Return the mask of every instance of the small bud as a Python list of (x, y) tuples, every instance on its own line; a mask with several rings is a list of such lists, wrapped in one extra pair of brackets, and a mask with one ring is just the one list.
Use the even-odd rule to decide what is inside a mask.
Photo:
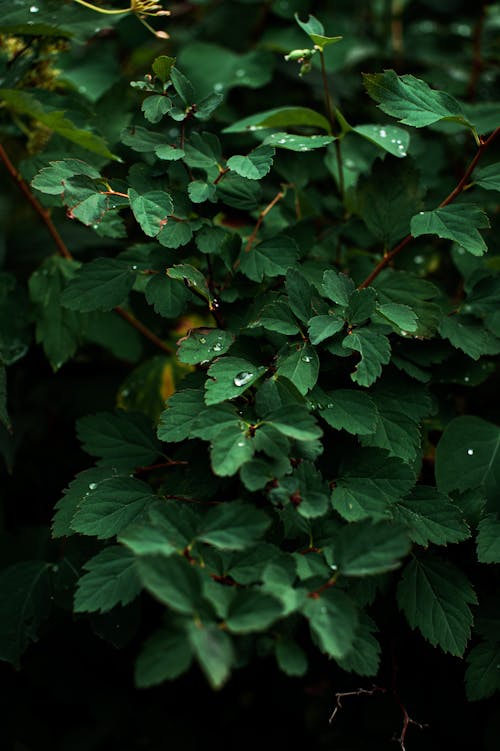
[(308, 60), (314, 53), (315, 55), (315, 50), (307, 49), (295, 49), (297, 50), (292, 50), (289, 54), (284, 57), (285, 61), (297, 61)]

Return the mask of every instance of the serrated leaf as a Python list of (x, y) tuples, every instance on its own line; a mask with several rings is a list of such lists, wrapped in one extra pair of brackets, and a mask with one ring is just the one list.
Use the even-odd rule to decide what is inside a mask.
[(284, 505), (291, 501), (300, 515), (306, 518), (313, 518), (324, 516), (329, 506), (329, 489), (321, 474), (311, 462), (305, 461), (295, 468), (292, 474), (281, 479), (277, 485), (271, 492), (271, 497)]
[(366, 322), (375, 310), (376, 297), (376, 293), (374, 289), (369, 287), (369, 288), (355, 290), (350, 297), (348, 306), (345, 312), (345, 317), (350, 326), (357, 326)]
[(71, 521), (71, 527), (74, 531), (104, 539), (110, 538), (117, 534), (129, 524), (139, 518), (144, 511), (156, 498), (148, 484), (131, 477), (112, 476), (104, 479), (96, 479), (88, 484), (88, 489), (85, 493)]
[(173, 213), (173, 203), (169, 194), (162, 191), (150, 191), (140, 194), (132, 188), (129, 188), (128, 193), (130, 200), (130, 205), (135, 218), (146, 235), (150, 237), (155, 237), (168, 221), (168, 217)]
[(416, 313), (408, 306), (395, 303), (388, 303), (377, 306), (377, 313), (389, 322), (396, 330), (413, 333), (418, 329), (418, 319)]
[(320, 343), (326, 339), (333, 336), (343, 329), (345, 324), (345, 320), (343, 316), (331, 315), (321, 315), (310, 318), (308, 332), (311, 343), (315, 345)]
[(440, 306), (432, 301), (440, 296), (440, 291), (435, 285), (426, 280), (417, 277), (407, 272), (401, 272), (390, 270), (385, 270), (378, 276), (373, 285), (377, 291), (378, 300), (380, 304), (394, 303), (408, 306), (416, 313), (418, 321), (416, 335), (428, 337), (434, 334), (441, 315)]
[(146, 688), (157, 685), (167, 680), (174, 680), (188, 670), (192, 661), (192, 648), (186, 633), (166, 629), (156, 633), (146, 641), (137, 659), (135, 667), (135, 683), (138, 688)]
[(193, 236), (193, 230), (190, 223), (186, 220), (183, 220), (171, 218), (161, 229), (157, 237), (158, 242), (163, 246), (172, 249), (176, 249), (189, 243)]
[(189, 264), (179, 264), (167, 269), (167, 274), (171, 279), (182, 280), (188, 285), (188, 287), (194, 290), (211, 304), (213, 300), (212, 294), (209, 289), (207, 281), (203, 274), (196, 268)]
[(369, 124), (352, 127), (352, 132), (373, 143), (394, 156), (402, 158), (407, 156), (410, 140), (409, 133), (405, 130), (396, 126)]
[(152, 69), (155, 74), (163, 84), (167, 83), (170, 77), (171, 72), (176, 62), (176, 58), (164, 55), (159, 55), (161, 56), (156, 57), (152, 64)]
[(397, 598), (400, 609), (404, 612), (411, 627), (419, 629), (424, 637), (434, 646), (440, 646), (444, 651), (460, 657), (464, 652), (469, 639), (473, 618), (469, 605), (477, 603), (476, 595), (466, 575), (451, 563), (429, 555), (421, 559), (415, 558), (405, 568), (398, 586)]
[(117, 545), (106, 548), (89, 560), (84, 566), (85, 573), (79, 580), (75, 594), (74, 607), (75, 612), (107, 612), (117, 605), (125, 605), (132, 601), (138, 595), (142, 588), (136, 570), (135, 558), (132, 553), (122, 546)]
[(469, 701), (475, 701), (488, 698), (500, 689), (500, 643), (491, 641), (484, 641), (474, 646), (467, 656), (468, 666), (465, 675), (465, 685), (467, 697)]
[(247, 431), (247, 426), (241, 422), (236, 422), (231, 425), (227, 425), (225, 431), (218, 431), (212, 440), (210, 455), (212, 468), (215, 474), (222, 476), (230, 476), (235, 474), (238, 470), (242, 466), (252, 458), (255, 449), (254, 442)]
[(259, 590), (247, 588), (248, 589), (238, 589), (235, 596), (230, 605), (226, 625), (231, 632), (241, 634), (263, 631), (279, 618), (282, 612), (282, 607), (276, 598)]
[(79, 419), (77, 423), (77, 435), (87, 453), (100, 458), (99, 465), (104, 466), (113, 466), (120, 469), (132, 468), (153, 463), (160, 451), (160, 447), (155, 438), (151, 422), (145, 415), (140, 413), (122, 412), (113, 413), (102, 412), (94, 415), (88, 415)]
[(404, 529), (391, 522), (381, 522), (374, 524), (369, 521), (362, 521), (355, 524), (350, 524), (342, 529), (337, 539), (335, 548), (336, 552), (335, 559), (339, 570), (342, 575), (360, 577), (381, 574), (399, 567), (401, 563), (401, 559), (407, 555), (410, 549), (410, 540)]
[(98, 179), (100, 175), (99, 171), (92, 166), (83, 161), (76, 159), (66, 159), (49, 162), (49, 166), (41, 169), (34, 177), (31, 182), (32, 187), (46, 194), (53, 195), (60, 195), (64, 192), (65, 180), (69, 177), (76, 175), (85, 175), (93, 179)]
[(263, 366), (257, 366), (247, 360), (235, 357), (222, 357), (214, 362), (207, 371), (208, 378), (205, 384), (205, 404), (211, 405), (240, 396), (262, 376), (267, 369)]
[(67, 309), (83, 312), (98, 310), (109, 311), (124, 302), (134, 283), (136, 274), (131, 264), (122, 260), (110, 258), (97, 258), (81, 267), (69, 282), (61, 296), (61, 302)]
[(156, 274), (150, 279), (145, 289), (145, 296), (148, 303), (153, 306), (155, 311), (160, 315), (166, 318), (176, 318), (182, 313), (190, 296), (184, 284), (165, 275), (161, 274)]
[(304, 675), (307, 671), (308, 663), (307, 656), (301, 647), (294, 641), (287, 638), (281, 637), (276, 641), (275, 648), (275, 655), (279, 668), (286, 674), (290, 676), (295, 676), (299, 677)]
[(368, 327), (363, 327), (352, 331), (341, 343), (344, 348), (356, 351), (361, 355), (361, 359), (351, 376), (352, 380), (362, 386), (367, 387), (371, 385), (378, 379), (382, 372), (382, 365), (386, 364), (390, 361), (391, 348), (389, 340), (386, 336), (379, 333)]
[(48, 564), (43, 561), (21, 561), (5, 568), (0, 575), (0, 607), (2, 614), (0, 621), (0, 660), (4, 660), (18, 666), (20, 657), (30, 643), (37, 640), (39, 627), (48, 615), (50, 608), (50, 595), (48, 571)]
[(500, 520), (497, 514), (487, 514), (480, 522), (478, 527), (477, 542), (477, 556), (480, 563), (500, 563)]
[(193, 203), (202, 203), (208, 200), (215, 202), (216, 200), (216, 186), (212, 183), (208, 183), (201, 180), (196, 180), (189, 183), (188, 188), (188, 195)]
[(235, 133), (249, 131), (254, 131), (266, 128), (273, 128), (303, 126), (309, 126), (318, 128), (325, 131), (330, 134), (331, 129), (327, 119), (319, 113), (311, 109), (304, 107), (289, 107), (285, 106), (269, 110), (247, 117), (232, 124), (224, 129), (223, 133)]
[(319, 371), (319, 359), (314, 347), (307, 343), (302, 343), (301, 345), (295, 344), (288, 345), (288, 350), (281, 354), (278, 360), (277, 374), (287, 378), (292, 382), (301, 394), (306, 394), (316, 384)]
[(341, 389), (328, 393), (328, 403), (320, 411), (320, 415), (329, 425), (338, 430), (342, 429), (355, 435), (368, 435), (375, 432), (376, 426), (377, 411), (375, 405), (369, 396), (363, 392), (352, 389)]
[(474, 183), (486, 190), (493, 190), (500, 191), (500, 162), (498, 162), (476, 171)]
[(474, 256), (482, 256), (487, 250), (487, 245), (479, 232), (479, 228), (488, 228), (490, 224), (487, 216), (481, 208), (473, 204), (452, 204), (430, 211), (422, 212), (412, 217), (410, 229), (411, 233), (414, 237), (429, 234), (434, 234), (441, 238), (452, 240), (457, 243)]
[(410, 466), (399, 459), (390, 456), (384, 451), (377, 449), (361, 449), (352, 457), (344, 462), (332, 494), (333, 507), (348, 521), (358, 521), (368, 518), (377, 521), (392, 516), (391, 506), (407, 494), (415, 484), (416, 477)]
[(247, 249), (242, 250), (239, 257), (239, 268), (247, 277), (254, 281), (261, 282), (265, 276), (274, 277), (286, 274), (287, 270), (295, 264), (299, 255), (299, 249), (294, 240), (285, 236), (280, 235), (264, 241)]
[(324, 295), (334, 302), (344, 307), (348, 305), (351, 296), (355, 289), (354, 281), (346, 275), (339, 273), (330, 268), (323, 273), (322, 288)]
[(189, 630), (189, 639), (195, 655), (211, 686), (216, 689), (220, 688), (229, 678), (231, 667), (235, 660), (235, 655), (231, 639), (228, 634), (222, 631), (215, 625), (210, 624), (207, 626), (192, 624)]
[(468, 415), (457, 417), (449, 422), (437, 446), (436, 453), (436, 479), (439, 490), (446, 493), (455, 490), (467, 490), (471, 488), (483, 488), (485, 495), (491, 502), (494, 508), (498, 510), (498, 489), (500, 482), (500, 427), (478, 417)]
[(445, 92), (433, 90), (426, 82), (411, 75), (398, 76), (393, 70), (387, 70), (383, 73), (375, 74), (363, 74), (364, 84), (370, 96), (376, 101), (383, 112), (397, 118), (402, 123), (419, 128), (444, 120), (451, 120), (469, 128), (473, 127), (465, 117), (461, 106), (452, 96)]
[(486, 355), (494, 355), (500, 353), (500, 340), (488, 331), (479, 320), (469, 316), (457, 315), (443, 317), (439, 327), (439, 332), (443, 338), (448, 339), (454, 347), (461, 350), (474, 360), (479, 360), (480, 357)]
[(317, 424), (314, 418), (309, 412), (306, 407), (299, 405), (287, 405), (272, 411), (266, 415), (265, 422), (270, 424), (279, 432), (288, 437), (302, 441), (311, 441), (321, 437), (322, 433), (321, 429)]
[(222, 550), (241, 550), (255, 543), (263, 534), (270, 523), (270, 519), (262, 512), (250, 505), (235, 501), (230, 503), (223, 503), (210, 509), (203, 519), (201, 528), (197, 538)]
[(241, 155), (237, 155), (230, 157), (227, 161), (227, 166), (242, 177), (254, 180), (258, 180), (266, 175), (270, 170), (272, 165), (275, 152), (274, 147), (267, 145), (261, 145), (245, 156)]
[(263, 142), (274, 147), (297, 152), (306, 152), (327, 146), (336, 139), (332, 136), (325, 136), (315, 135), (309, 136), (303, 135), (291, 134), (284, 132), (271, 133)]
[(209, 361), (226, 353), (234, 341), (234, 335), (221, 329), (212, 329), (202, 328), (200, 329), (191, 329), (187, 336), (180, 340), (180, 344), (177, 354), (179, 361), (190, 364), (196, 364)]
[(172, 109), (172, 102), (167, 96), (163, 95), (153, 94), (144, 99), (141, 108), (145, 118), (150, 122), (156, 124)]
[(366, 613), (361, 612), (359, 621), (351, 648), (343, 658), (337, 658), (337, 662), (342, 669), (363, 676), (373, 676), (377, 674), (380, 665), (381, 647), (377, 640), (372, 633), (377, 630), (375, 623), (369, 617)]
[(398, 502), (394, 509), (395, 519), (406, 528), (409, 536), (418, 545), (427, 546), (431, 543), (438, 545), (460, 542), (470, 537), (470, 531), (459, 506), (451, 501), (449, 497), (432, 487), (417, 485), (409, 497)]
[(160, 555), (143, 556), (137, 559), (137, 566), (140, 578), (144, 587), (158, 600), (179, 613), (190, 614), (198, 609), (201, 598), (201, 582), (199, 572), (183, 557), (179, 556), (165, 557)]
[(283, 301), (278, 300), (263, 307), (255, 321), (250, 324), (250, 327), (263, 326), (266, 330), (275, 331), (279, 333), (290, 335), (298, 333), (299, 329), (297, 322), (290, 310), (289, 306)]
[(358, 613), (352, 601), (344, 592), (327, 589), (316, 599), (308, 599), (304, 612), (309, 621), (311, 631), (317, 639), (321, 650), (335, 659), (341, 659), (349, 652), (352, 647), (355, 634), (358, 623)]
[(198, 419), (200, 412), (204, 406), (203, 394), (202, 390), (184, 389), (173, 394), (169, 399), (167, 403), (167, 409), (161, 414), (160, 421), (158, 428), (158, 438), (163, 441), (172, 442), (182, 441), (189, 437), (192, 428)]

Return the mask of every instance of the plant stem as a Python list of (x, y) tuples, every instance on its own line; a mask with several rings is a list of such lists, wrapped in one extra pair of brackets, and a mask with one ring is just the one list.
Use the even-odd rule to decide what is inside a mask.
[[(480, 159), (486, 150), (500, 133), (500, 126), (493, 131), (493, 132), (485, 141), (481, 140), (480, 145), (474, 157), (471, 161), (459, 182), (446, 198), (439, 204), (438, 208), (443, 208), (452, 202), (463, 192), (467, 185), (470, 177)], [(410, 233), (394, 248), (385, 254), (383, 258), (366, 278), (357, 288), (362, 289), (368, 287), (381, 272), (404, 247), (414, 238)]]
[(127, 13), (132, 11), (134, 8), (130, 7), (123, 9), (107, 9), (101, 8), (90, 3), (85, 0), (75, 0), (73, 1), (85, 7), (102, 14), (114, 15)]
[(285, 192), (282, 188), (275, 196), (272, 200), (260, 213), (253, 231), (248, 239), (245, 247), (245, 251), (248, 252), (250, 251), (254, 243), (259, 230), (265, 217), (272, 209), (285, 195)]
[[(327, 116), (333, 135), (335, 135), (335, 131), (336, 119), (333, 111), (324, 57), (324, 53), (321, 48), (319, 51), (320, 56), (322, 77), (325, 101), (325, 105)], [(340, 140), (336, 138), (335, 143), (336, 157), (339, 182), (339, 191), (342, 199), (344, 195), (344, 180), (342, 156)]]
[[(44, 208), (33, 194), (21, 175), (14, 166), (3, 146), (0, 144), (0, 158), (8, 172), (34, 210), (42, 220), (53, 239), (58, 251), (60, 255), (68, 260), (74, 260), (72, 255), (58, 231), (53, 222), (49, 212)], [(150, 341), (163, 351), (169, 354), (173, 352), (172, 348), (164, 342), (147, 327), (135, 318), (131, 313), (119, 306), (114, 308), (114, 311)]]

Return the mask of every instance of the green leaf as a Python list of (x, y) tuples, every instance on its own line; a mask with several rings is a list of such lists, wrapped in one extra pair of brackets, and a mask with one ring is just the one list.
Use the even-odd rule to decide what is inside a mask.
[(380, 664), (380, 658), (381, 650), (380, 645), (371, 633), (377, 630), (375, 623), (362, 611), (351, 648), (343, 658), (337, 658), (337, 662), (342, 669), (363, 676), (373, 676), (377, 674)]
[(144, 414), (138, 413), (122, 412), (112, 413), (102, 412), (94, 415), (88, 415), (77, 420), (77, 435), (87, 453), (100, 458), (99, 464), (103, 466), (113, 466), (120, 469), (132, 469), (136, 467), (152, 464), (160, 452), (160, 447), (154, 436), (151, 422)]
[(327, 119), (319, 113), (311, 109), (304, 107), (288, 107), (286, 106), (264, 111), (238, 121), (225, 128), (223, 133), (234, 133), (260, 130), (266, 128), (272, 128), (304, 126), (313, 127), (323, 130), (330, 134), (331, 129)]
[(281, 670), (288, 675), (298, 677), (302, 676), (307, 672), (308, 662), (306, 654), (296, 642), (287, 638), (281, 637), (276, 641), (275, 648), (275, 654), (278, 665)]
[(177, 280), (171, 279), (168, 275), (158, 274), (151, 277), (145, 289), (145, 296), (148, 303), (153, 306), (155, 311), (160, 315), (166, 318), (176, 318), (182, 313), (190, 296), (188, 291), (185, 286)]
[(474, 183), (486, 190), (493, 190), (500, 191), (500, 162), (497, 162), (480, 169), (475, 172), (475, 178)]
[(48, 564), (42, 561), (33, 560), (16, 563), (3, 569), (0, 575), (0, 611), (2, 615), (0, 622), (0, 659), (18, 666), (20, 657), (31, 642), (37, 641), (39, 628), (48, 615), (50, 608), (50, 595), (48, 571)]
[(216, 186), (212, 183), (208, 183), (201, 180), (196, 180), (189, 183), (188, 188), (188, 195), (193, 203), (203, 203), (208, 200), (215, 202), (216, 200)]
[(61, 195), (64, 191), (65, 183), (66, 179), (75, 175), (85, 175), (92, 179), (100, 179), (100, 172), (92, 166), (83, 161), (76, 159), (66, 159), (64, 160), (51, 161), (48, 166), (40, 170), (31, 181), (32, 187), (46, 194), (53, 195)]
[(198, 609), (201, 598), (201, 588), (200, 573), (183, 557), (179, 556), (165, 557), (160, 555), (143, 556), (137, 559), (137, 566), (140, 578), (144, 587), (158, 600), (179, 613), (190, 614)]
[(322, 651), (335, 659), (342, 659), (352, 648), (358, 621), (358, 613), (351, 599), (344, 592), (327, 589), (317, 599), (309, 598), (303, 612), (309, 620), (311, 632), (315, 636)]
[(500, 520), (497, 514), (489, 514), (480, 521), (478, 528), (477, 543), (477, 554), (479, 562), (484, 563), (500, 563)]
[(231, 632), (239, 634), (245, 634), (264, 630), (279, 618), (283, 610), (277, 599), (254, 588), (248, 589), (238, 589), (230, 605), (226, 625)]
[(156, 633), (146, 641), (137, 659), (135, 667), (135, 683), (138, 688), (146, 688), (157, 685), (167, 680), (174, 680), (187, 671), (191, 664), (193, 655), (191, 645), (185, 633), (172, 630), (165, 629)]
[(214, 437), (211, 446), (211, 463), (214, 473), (220, 476), (230, 476), (235, 474), (238, 470), (242, 466), (252, 458), (255, 449), (254, 442), (247, 431), (247, 426), (241, 422), (235, 422), (233, 425), (229, 426), (223, 431), (218, 431)]
[(415, 165), (410, 159), (394, 164), (388, 159), (382, 161), (378, 159), (374, 162), (370, 175), (360, 178), (356, 189), (357, 203), (357, 209), (370, 232), (388, 248), (393, 246), (410, 231), (410, 221), (421, 205), (421, 196), (420, 175)]
[(139, 593), (142, 587), (137, 574), (134, 555), (125, 548), (117, 545), (106, 548), (89, 560), (84, 566), (86, 573), (79, 579), (77, 589), (75, 593), (74, 608), (75, 612), (107, 612), (117, 605), (125, 605), (132, 601)]
[(322, 50), (325, 47), (340, 41), (343, 37), (342, 36), (330, 37), (324, 35), (324, 28), (322, 23), (317, 18), (310, 14), (307, 22), (301, 21), (296, 12), (294, 17), (299, 26), (304, 30), (314, 44)]
[(321, 474), (311, 462), (305, 461), (295, 468), (292, 474), (281, 479), (277, 485), (271, 492), (272, 498), (284, 505), (291, 501), (297, 509), (299, 514), (306, 518), (313, 518), (324, 516), (329, 506), (329, 489)]
[(233, 156), (227, 160), (227, 166), (242, 177), (254, 180), (258, 180), (266, 175), (270, 170), (272, 165), (275, 152), (274, 147), (267, 145), (261, 145), (245, 156), (238, 155)]
[(307, 343), (293, 344), (288, 345), (288, 350), (281, 354), (278, 360), (277, 374), (287, 378), (292, 382), (301, 394), (306, 394), (316, 384), (319, 371), (319, 359), (314, 347)]
[(490, 224), (487, 216), (481, 208), (473, 204), (454, 204), (438, 208), (432, 211), (420, 212), (411, 219), (411, 234), (415, 237), (428, 234), (434, 234), (441, 238), (452, 240), (457, 243), (474, 256), (482, 256), (487, 250), (487, 245), (479, 232), (479, 228), (488, 228)]
[(164, 85), (170, 78), (171, 73), (176, 61), (176, 58), (164, 55), (156, 57), (152, 64), (152, 69), (155, 74)]
[(265, 417), (265, 422), (271, 425), (278, 431), (284, 435), (291, 438), (302, 441), (311, 441), (321, 437), (322, 433), (321, 429), (317, 424), (314, 418), (309, 412), (305, 406), (298, 405), (287, 405), (272, 411)]
[(141, 108), (145, 118), (150, 122), (155, 124), (161, 121), (164, 115), (170, 111), (172, 107), (172, 102), (166, 95), (155, 95), (151, 95), (144, 99)]
[(178, 359), (182, 362), (190, 364), (196, 364), (209, 361), (226, 353), (234, 341), (234, 335), (221, 329), (215, 329), (202, 328), (198, 329), (191, 329), (186, 337), (180, 340), (180, 345), (177, 353)]
[(189, 264), (179, 264), (167, 269), (167, 274), (171, 279), (184, 280), (187, 285), (211, 304), (213, 300), (212, 294), (209, 289), (207, 281), (202, 273), (196, 268)]
[(61, 307), (61, 296), (68, 280), (72, 278), (76, 270), (76, 263), (67, 259), (53, 256), (47, 259), (40, 268), (32, 274), (29, 280), (29, 288), (31, 300), (35, 304), (36, 324), (36, 341), (42, 344), (46, 355), (54, 371), (58, 370), (75, 352), (79, 343), (80, 323), (78, 315)]
[(160, 421), (158, 428), (158, 438), (163, 441), (172, 442), (184, 441), (189, 436), (192, 428), (198, 419), (200, 412), (204, 408), (203, 392), (198, 390), (190, 389), (183, 389), (173, 394), (169, 399), (167, 403), (167, 409), (161, 414)]
[(418, 319), (416, 313), (408, 306), (395, 303), (387, 303), (377, 306), (377, 313), (392, 325), (397, 331), (414, 333), (418, 327)]
[(79, 128), (68, 118), (64, 116), (64, 111), (49, 109), (32, 94), (18, 89), (0, 89), (0, 97), (7, 109), (17, 114), (27, 115), (68, 140), (87, 150), (109, 159), (118, 159), (109, 150), (105, 140), (87, 129)]
[(479, 320), (469, 316), (457, 315), (443, 317), (439, 327), (439, 332), (443, 338), (448, 339), (454, 347), (461, 350), (470, 357), (475, 360), (479, 360), (480, 356), (498, 354), (500, 351), (500, 340), (490, 333)]
[(308, 332), (311, 343), (315, 345), (320, 343), (326, 339), (332, 337), (344, 328), (345, 320), (343, 316), (331, 315), (320, 315), (310, 319)]
[(269, 518), (262, 512), (250, 505), (236, 502), (224, 503), (211, 509), (203, 519), (201, 530), (198, 534), (198, 539), (223, 550), (241, 550), (255, 543), (263, 534), (271, 522)]
[(465, 685), (467, 697), (469, 701), (475, 701), (488, 698), (500, 689), (500, 642), (484, 641), (474, 646), (467, 656), (468, 665), (465, 676)]
[(352, 131), (367, 140), (375, 144), (387, 152), (399, 158), (406, 157), (409, 148), (410, 138), (409, 133), (405, 130), (396, 126), (371, 124), (366, 124), (353, 127)]
[(424, 637), (434, 646), (440, 646), (444, 651), (456, 656), (462, 656), (469, 640), (473, 617), (469, 605), (478, 603), (474, 591), (469, 581), (463, 572), (451, 563), (432, 556), (428, 555), (420, 559), (414, 558), (405, 568), (398, 586), (397, 598), (400, 609), (404, 612), (412, 629), (418, 627)]
[(445, 92), (433, 90), (427, 83), (411, 75), (398, 76), (393, 70), (387, 70), (383, 73), (375, 74), (363, 74), (364, 84), (370, 96), (378, 103), (381, 110), (387, 114), (397, 118), (400, 122), (417, 128), (424, 127), (443, 120), (456, 122), (472, 130), (472, 125), (465, 117), (459, 103), (450, 95)]
[(169, 194), (161, 191), (151, 191), (141, 194), (129, 187), (128, 193), (130, 200), (130, 205), (135, 218), (146, 235), (150, 237), (155, 237), (168, 221), (168, 217), (173, 213), (173, 203)]
[(376, 293), (374, 289), (369, 287), (369, 288), (355, 290), (350, 297), (349, 303), (344, 315), (351, 327), (359, 325), (366, 322), (370, 316), (375, 312)]
[(219, 689), (229, 678), (231, 667), (235, 660), (235, 656), (231, 638), (216, 626), (211, 624), (207, 626), (192, 624), (189, 630), (189, 639), (195, 655), (212, 688)]
[(284, 132), (271, 133), (265, 139), (263, 143), (274, 147), (297, 152), (306, 152), (327, 146), (336, 139), (332, 136), (327, 136), (311, 135), (313, 136), (291, 134)]
[(274, 277), (286, 274), (287, 270), (295, 264), (299, 255), (299, 248), (293, 239), (282, 235), (272, 238), (264, 241), (247, 249), (242, 250), (239, 257), (239, 269), (250, 279), (257, 282), (261, 282), (265, 276)]
[(436, 455), (436, 477), (438, 489), (445, 493), (455, 490), (463, 491), (472, 488), (483, 488), (486, 496), (498, 510), (498, 489), (500, 482), (500, 429), (494, 424), (475, 416), (460, 416), (449, 422), (437, 446)]
[(263, 366), (256, 366), (247, 360), (235, 357), (222, 357), (214, 362), (207, 371), (208, 379), (205, 384), (205, 404), (211, 405), (240, 396), (264, 374), (267, 369)]
[(343, 347), (360, 353), (361, 359), (351, 376), (352, 380), (362, 386), (368, 387), (374, 383), (382, 373), (382, 365), (386, 364), (390, 361), (391, 348), (389, 340), (387, 337), (368, 327), (363, 327), (352, 331), (349, 335), (345, 337), (342, 343)]
[(369, 396), (361, 391), (350, 389), (341, 389), (328, 393), (328, 402), (324, 408), (320, 408), (320, 415), (330, 426), (338, 430), (342, 429), (355, 435), (368, 435), (375, 432), (377, 413), (375, 405)]
[(107, 539), (116, 535), (129, 524), (139, 518), (144, 511), (156, 498), (148, 484), (134, 478), (128, 477), (113, 476), (103, 479), (96, 479), (90, 483), (71, 521), (71, 528), (75, 531), (87, 535), (92, 535), (102, 539)]
[(285, 301), (278, 300), (263, 307), (255, 321), (250, 324), (250, 327), (262, 326), (267, 330), (289, 335), (298, 333), (299, 329), (298, 325), (289, 307)]
[(340, 305), (346, 307), (349, 303), (350, 298), (355, 289), (354, 282), (347, 275), (339, 273), (331, 268), (323, 273), (322, 288), (323, 292), (327, 298)]
[(427, 547), (431, 543), (438, 545), (460, 542), (470, 537), (470, 531), (459, 506), (451, 501), (449, 497), (432, 487), (417, 485), (409, 497), (398, 502), (394, 510), (397, 521), (406, 527), (408, 534), (414, 543)]
[(190, 223), (186, 220), (182, 220), (171, 218), (161, 229), (157, 237), (159, 243), (163, 246), (169, 248), (176, 249), (189, 243), (193, 236), (193, 230)]
[(109, 258), (97, 258), (81, 267), (70, 281), (61, 296), (61, 301), (64, 307), (74, 310), (84, 312), (97, 310), (108, 311), (124, 302), (134, 283), (136, 276), (133, 266), (127, 262), (122, 260)]
[(340, 574), (347, 576), (361, 577), (375, 575), (396, 569), (401, 565), (401, 559), (409, 553), (410, 543), (408, 536), (404, 529), (391, 522), (381, 522), (374, 524), (369, 521), (364, 521), (354, 524), (349, 524), (341, 530), (336, 542), (336, 561)]
[(358, 521), (369, 518), (375, 521), (391, 517), (393, 504), (409, 493), (415, 483), (415, 475), (410, 466), (399, 459), (390, 456), (382, 449), (361, 449), (344, 461), (332, 495), (333, 507), (348, 521)]

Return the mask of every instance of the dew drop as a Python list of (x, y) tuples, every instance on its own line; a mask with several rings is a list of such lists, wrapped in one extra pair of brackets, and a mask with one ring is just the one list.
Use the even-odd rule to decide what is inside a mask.
[(212, 348), (214, 352), (220, 352), (222, 349), (222, 345), (220, 342), (216, 342)]
[(59, 566), (57, 564), (53, 564), (52, 568), (52, 572), (54, 573), (58, 573), (59, 569)]
[(467, 448), (467, 453), (470, 457), (471, 456), (474, 454), (474, 450), (470, 448), (468, 450)]
[(284, 138), (282, 138), (278, 140), (279, 145), (280, 144), (284, 144), (286, 143), (286, 139)]
[(136, 265), (132, 265), (132, 270), (137, 270), (138, 266)]
[(320, 609), (321, 614), (322, 613), (326, 613), (327, 612), (327, 608), (324, 606), (323, 605)]
[(304, 355), (301, 359), (302, 361), (306, 363), (310, 363), (312, 359), (310, 356), (306, 355)]
[(300, 150), (303, 152), (306, 152), (310, 150), (307, 146), (302, 146)]
[(248, 130), (253, 131), (255, 131), (257, 128), (258, 127), (254, 125), (250, 125), (248, 128)]
[(206, 342), (206, 338), (204, 337), (200, 337), (199, 341), (201, 344), (205, 344)]
[(238, 447), (244, 447), (245, 443), (244, 441), (238, 441), (237, 444)]
[(425, 212), (424, 211), (420, 211), (419, 214), (420, 215), (424, 215)]
[(242, 68), (240, 68), (235, 71), (235, 73), (236, 77), (241, 78), (245, 76), (246, 75), (246, 71)]
[(95, 490), (97, 487), (97, 483), (94, 482), (90, 483), (89, 486), (88, 486), (90, 490)]
[(383, 138), (387, 137), (387, 134), (385, 130), (383, 129), (382, 128), (379, 132), (380, 137)]
[(465, 376), (464, 378), (464, 382), (467, 383), (470, 381), (470, 377), (469, 376)]
[(334, 571), (336, 571), (338, 568), (338, 566), (334, 564), (332, 564), (331, 566), (330, 564), (330, 569)]
[(408, 336), (408, 332), (403, 330), (402, 329), (401, 334), (404, 337)]
[(419, 265), (423, 263), (424, 263), (425, 258), (421, 255), (418, 255), (414, 257), (414, 263)]
[(219, 92), (223, 91), (224, 87), (224, 86), (222, 83), (218, 82), (214, 84), (213, 88), (215, 92)]
[(39, 12), (39, 8), (37, 6), (33, 5), (34, 6), (31, 6), (29, 10), (30, 10), (31, 13), (35, 13)]
[(242, 371), (236, 375), (233, 380), (234, 385), (238, 387), (242, 387), (251, 381), (254, 376), (254, 374), (248, 371)]

